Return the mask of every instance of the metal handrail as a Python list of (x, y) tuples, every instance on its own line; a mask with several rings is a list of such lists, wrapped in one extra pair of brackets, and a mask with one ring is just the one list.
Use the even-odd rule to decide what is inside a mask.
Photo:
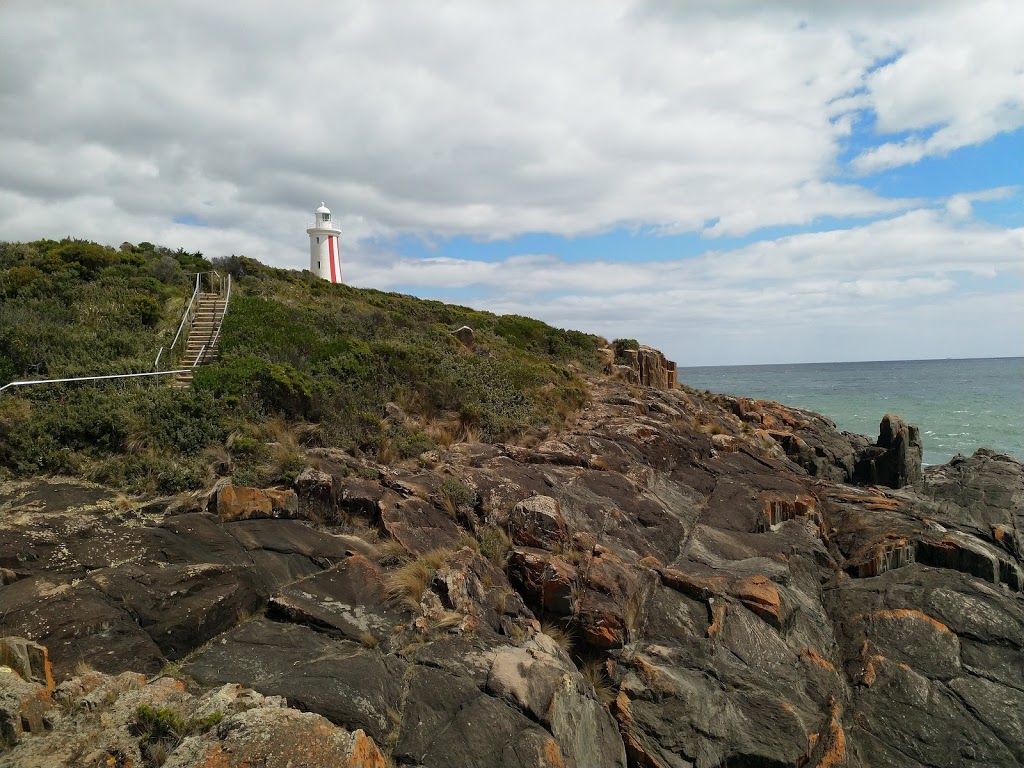
[(220, 319), (217, 330), (210, 344), (210, 348), (214, 349), (219, 338), (224, 321), (224, 318), (228, 310), (232, 286), (232, 278), (230, 273), (228, 273), (227, 280), (227, 289), (224, 302), (224, 307)]
[(200, 286), (200, 278), (202, 273), (196, 273), (196, 285), (189, 303), (184, 313), (177, 332), (172, 343), (171, 347), (172, 351), (175, 347), (187, 320), (188, 320), (197, 296), (198, 297)]
[(195, 369), (201, 362), (206, 350), (207, 346), (204, 344), (201, 348), (195, 359), (189, 369)]
[(157, 356), (154, 363), (154, 371), (158, 369), (160, 359), (165, 348), (162, 346), (158, 352)]
[(151, 372), (143, 373), (122, 374), (54, 379), (29, 380), (12, 382), (0, 387), (0, 393), (7, 389), (12, 387), (43, 384), (49, 384), (101, 380), (119, 379), (137, 377), (144, 377), (188, 373), (192, 369), (178, 369), (176, 370)]

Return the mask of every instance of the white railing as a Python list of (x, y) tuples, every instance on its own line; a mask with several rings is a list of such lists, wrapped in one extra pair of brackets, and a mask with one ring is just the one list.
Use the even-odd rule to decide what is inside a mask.
[(193, 312), (193, 307), (200, 291), (200, 285), (201, 273), (196, 274), (196, 282), (194, 291), (187, 307), (183, 315), (177, 332), (170, 348), (173, 350), (176, 346), (179, 338), (187, 322), (190, 322)]
[(307, 226), (306, 229), (313, 229), (332, 230), (340, 232), (342, 228), (333, 219), (325, 222), (318, 221), (307, 222)]
[(33, 385), (106, 380), (157, 376), (175, 374), (189, 373), (191, 369), (177, 369), (177, 370), (124, 374), (78, 377), (54, 379), (48, 379), (17, 381), (12, 382), (0, 387), (0, 393), (9, 388), (15, 387)]
[(216, 349), (216, 345), (219, 338), (226, 314), (228, 310), (232, 286), (232, 280), (230, 272), (227, 277), (227, 288), (224, 301), (224, 306), (220, 318), (217, 330), (210, 344), (210, 349)]

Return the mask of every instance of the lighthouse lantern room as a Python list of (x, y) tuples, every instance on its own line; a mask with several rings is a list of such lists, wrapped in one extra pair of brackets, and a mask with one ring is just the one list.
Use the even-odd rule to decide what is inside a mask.
[(306, 230), (310, 238), (310, 271), (322, 278), (333, 283), (342, 283), (342, 277), (339, 241), (341, 230), (332, 219), (330, 210), (322, 203), (315, 213), (315, 218), (311, 226)]

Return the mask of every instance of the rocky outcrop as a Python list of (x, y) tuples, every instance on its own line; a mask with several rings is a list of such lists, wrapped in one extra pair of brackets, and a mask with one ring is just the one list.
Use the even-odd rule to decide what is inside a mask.
[[(163, 676), (150, 681), (129, 671), (113, 677), (86, 669), (54, 689), (21, 677), (10, 667), (0, 667), (0, 718), (6, 750), (0, 753), (1, 768), (81, 768), (85, 766), (163, 766), (170, 768), (246, 768), (257, 765), (267, 768), (321, 768), (328, 765), (355, 768), (386, 768), (386, 761), (377, 744), (360, 730), (351, 732), (336, 726), (322, 716), (287, 708), (282, 697), (266, 697), (237, 685), (219, 686), (198, 697), (188, 692), (182, 681)], [(3, 638), (4, 645), (25, 644), (18, 639)]]
[(866, 446), (859, 451), (853, 477), (854, 482), (866, 484), (882, 485), (892, 488), (900, 488), (920, 482), (922, 475), (922, 459), (923, 451), (918, 427), (904, 423), (898, 416), (886, 414), (881, 421), (878, 438), (874, 446)]
[(662, 390), (675, 388), (678, 383), (676, 363), (667, 359), (661, 351), (641, 344), (637, 349), (623, 350), (627, 359), (624, 364), (616, 364), (614, 352), (610, 349), (604, 350), (606, 373), (616, 373), (630, 383)]
[[(291, 489), (217, 492), (189, 500), (124, 500), (95, 485), (53, 478), (0, 486), (0, 613), (5, 631), (27, 639), (0, 645), (11, 671), (0, 670), (0, 709), (9, 744), (0, 765), (69, 765), (89, 705), (102, 711), (110, 684), (83, 683), (82, 662), (113, 676), (135, 701), (175, 707), (198, 722), (216, 707), (223, 722), (182, 740), (167, 757), (167, 765), (273, 765), (286, 748), (308, 764), (443, 766), (907, 766), (1012, 765), (1024, 762), (1024, 578), (1024, 466), (985, 450), (916, 474), (914, 429), (888, 416), (878, 441), (840, 433), (823, 417), (777, 404), (593, 378), (589, 403), (572, 428), (518, 445), (455, 443), (423, 462), (384, 467), (333, 449), (317, 449)], [(135, 756), (141, 737), (117, 714), (93, 756)], [(239, 684), (276, 705), (208, 704)], [(186, 693), (158, 676), (171, 662), (198, 687)], [(871, 453), (877, 484), (853, 485), (861, 458)], [(66, 719), (64, 700), (85, 703)]]

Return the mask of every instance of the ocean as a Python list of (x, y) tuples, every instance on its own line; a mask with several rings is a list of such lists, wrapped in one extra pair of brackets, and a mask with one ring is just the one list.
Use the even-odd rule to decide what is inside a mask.
[(876, 437), (882, 416), (888, 411), (921, 428), (925, 464), (942, 464), (958, 453), (969, 455), (981, 446), (1024, 459), (1024, 358), (969, 359), (706, 367), (678, 369), (679, 382), (698, 389), (775, 401), (821, 413), (833, 421), (840, 430)]

